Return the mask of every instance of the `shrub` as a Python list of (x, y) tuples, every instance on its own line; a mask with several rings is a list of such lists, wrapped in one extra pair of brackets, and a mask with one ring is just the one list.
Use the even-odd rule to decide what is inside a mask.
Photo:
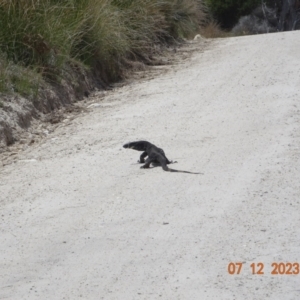
[(208, 38), (220, 38), (229, 37), (230, 35), (229, 33), (221, 29), (219, 25), (216, 21), (212, 20), (206, 24), (200, 29), (200, 33), (203, 37)]
[(276, 28), (271, 27), (267, 20), (261, 19), (253, 15), (247, 15), (249, 16), (244, 16), (240, 18), (239, 22), (234, 27), (231, 32), (235, 35), (241, 35), (258, 34), (267, 33), (276, 31)]
[(261, 0), (205, 0), (205, 2), (216, 19), (221, 25), (223, 27), (228, 29), (233, 27), (238, 21), (241, 16), (249, 14), (252, 10), (256, 8), (261, 2)]

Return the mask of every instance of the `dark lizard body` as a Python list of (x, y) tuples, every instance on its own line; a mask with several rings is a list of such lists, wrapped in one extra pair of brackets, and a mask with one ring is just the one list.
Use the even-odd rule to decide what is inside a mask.
[[(178, 172), (194, 174), (202, 174), (200, 173), (195, 173), (187, 171), (175, 170), (168, 167), (167, 165), (175, 162), (169, 160), (166, 156), (163, 150), (163, 149), (157, 147), (149, 142), (145, 141), (138, 141), (134, 142), (127, 143), (122, 147), (133, 149), (139, 151), (143, 151), (143, 152), (140, 156), (140, 160), (137, 162), (141, 163), (145, 163), (144, 164), (141, 168), (149, 168), (149, 167), (151, 163), (156, 164), (160, 164), (162, 167), (164, 171), (174, 172)], [(148, 158), (145, 160), (146, 156)]]

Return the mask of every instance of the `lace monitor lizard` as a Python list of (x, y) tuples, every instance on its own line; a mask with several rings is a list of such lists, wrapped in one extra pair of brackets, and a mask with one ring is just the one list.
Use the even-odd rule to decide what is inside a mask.
[[(124, 144), (123, 147), (126, 148), (133, 149), (139, 151), (143, 151), (143, 152), (140, 156), (140, 160), (137, 162), (141, 163), (145, 163), (144, 164), (141, 168), (149, 168), (149, 167), (151, 163), (156, 164), (160, 164), (162, 167), (164, 171), (175, 172), (187, 173), (192, 174), (204, 174), (202, 173), (197, 173), (186, 171), (172, 169), (167, 166), (167, 165), (172, 163), (176, 163), (176, 161), (170, 161), (166, 156), (163, 150), (163, 149), (157, 147), (149, 142), (145, 141), (135, 141), (137, 142), (132, 142)], [(144, 159), (148, 156), (146, 160)]]

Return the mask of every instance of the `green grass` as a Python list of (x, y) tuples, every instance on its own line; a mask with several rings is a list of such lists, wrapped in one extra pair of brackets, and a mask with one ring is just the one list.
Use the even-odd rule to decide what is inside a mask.
[(205, 17), (201, 0), (5, 0), (0, 0), (0, 92), (15, 92), (27, 96), (35, 93), (38, 89), (37, 85), (43, 80), (58, 80), (64, 76), (65, 72), (77, 66), (84, 67), (94, 72), (103, 80), (109, 82), (121, 79), (125, 75), (129, 60), (138, 60), (149, 63), (158, 43), (168, 44), (179, 38), (190, 37), (197, 33)]
[(40, 74), (34, 70), (29, 68), (25, 68), (8, 60), (6, 56), (0, 53), (0, 92), (7, 94), (12, 94), (16, 93), (26, 97), (30, 99), (34, 98), (38, 92), (39, 85), (42, 79)]

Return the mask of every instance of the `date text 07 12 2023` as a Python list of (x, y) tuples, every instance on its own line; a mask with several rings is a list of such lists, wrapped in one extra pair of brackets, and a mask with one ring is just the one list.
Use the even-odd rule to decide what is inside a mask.
[[(270, 272), (271, 275), (299, 275), (300, 273), (300, 264), (297, 262), (289, 262), (285, 263), (281, 262), (279, 263), (275, 262), (271, 264), (271, 268), (272, 268)], [(230, 275), (236, 275), (240, 274), (243, 268), (243, 263), (241, 262), (230, 262), (228, 265), (227, 270)], [(251, 263), (250, 266), (251, 271), (253, 275), (263, 275), (265, 274), (264, 270), (265, 266), (264, 263), (259, 262), (257, 263)]]

